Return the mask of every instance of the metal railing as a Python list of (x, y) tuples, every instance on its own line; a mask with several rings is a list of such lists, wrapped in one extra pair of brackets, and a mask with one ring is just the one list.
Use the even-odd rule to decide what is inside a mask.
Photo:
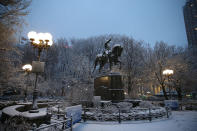
[[(132, 109), (126, 112), (125, 112), (120, 109), (118, 109), (118, 111), (114, 113), (115, 112), (110, 112), (110, 110), (94, 108), (84, 108), (83, 110), (84, 112), (82, 116), (84, 123), (86, 120), (101, 121), (116, 121), (120, 123), (122, 122), (120, 121), (137, 120), (147, 120), (152, 121), (152, 119), (155, 119), (163, 117), (169, 118), (171, 114), (171, 110), (169, 108), (165, 108), (165, 110), (160, 108), (142, 108)], [(155, 110), (162, 110), (159, 112), (153, 110)], [(144, 113), (139, 113), (139, 111), (142, 112)]]
[(33, 129), (29, 130), (32, 131), (42, 131), (43, 129), (50, 128), (54, 128), (54, 130), (58, 129), (63, 130), (69, 131), (68, 130), (72, 131), (73, 121), (72, 122), (72, 117), (70, 118), (65, 118), (65, 120), (59, 121), (56, 122), (48, 125), (39, 127), (37, 129), (36, 124), (33, 124)]

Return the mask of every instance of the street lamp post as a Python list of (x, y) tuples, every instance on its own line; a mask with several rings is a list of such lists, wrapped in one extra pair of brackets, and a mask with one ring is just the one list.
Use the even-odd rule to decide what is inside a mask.
[[(168, 78), (168, 82), (170, 82), (170, 75), (171, 77), (174, 73), (174, 71), (169, 69), (167, 69), (163, 71), (163, 75), (167, 76)], [(172, 98), (171, 93), (171, 87), (169, 85), (169, 89), (170, 99)]]
[(25, 94), (24, 101), (25, 102), (27, 102), (27, 90), (29, 79), (29, 74), (32, 70), (32, 66), (29, 64), (27, 64), (22, 67), (22, 68), (27, 74), (27, 83), (25, 91), (25, 93), (24, 96)]
[(28, 33), (28, 38), (30, 39), (31, 43), (31, 44), (33, 47), (38, 49), (38, 59), (40, 62), (40, 56), (43, 49), (48, 49), (51, 45), (52, 47), (53, 42), (52, 39), (52, 35), (49, 33), (37, 33), (33, 31), (32, 31)]
[[(30, 41), (30, 42), (33, 47), (38, 49), (38, 62), (40, 62), (40, 57), (42, 50), (46, 49), (47, 50), (51, 45), (52, 47), (53, 42), (52, 39), (52, 35), (49, 33), (37, 33), (33, 31), (32, 31), (28, 33), (28, 37)], [(38, 109), (37, 104), (37, 95), (38, 97), (37, 84), (38, 72), (34, 72), (36, 73), (36, 77), (34, 86), (33, 99), (33, 107), (31, 111), (29, 112), (38, 112), (37, 107)]]

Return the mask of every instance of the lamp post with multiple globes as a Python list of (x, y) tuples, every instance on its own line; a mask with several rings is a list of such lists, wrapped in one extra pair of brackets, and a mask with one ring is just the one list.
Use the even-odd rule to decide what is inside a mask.
[[(170, 75), (171, 77), (174, 73), (174, 71), (169, 69), (167, 69), (163, 71), (163, 75), (167, 76), (168, 78), (168, 82), (170, 82)], [(171, 93), (171, 87), (169, 85), (169, 90), (170, 98), (172, 98)]]
[(27, 83), (24, 95), (25, 95), (24, 100), (26, 103), (27, 101), (27, 90), (29, 79), (29, 74), (32, 70), (32, 66), (29, 64), (27, 64), (22, 67), (22, 68), (27, 74)]
[(48, 49), (51, 45), (52, 47), (53, 42), (52, 39), (52, 35), (49, 33), (37, 33), (33, 31), (32, 31), (28, 33), (28, 37), (31, 42), (31, 44), (33, 47), (38, 49), (38, 59), (40, 62), (40, 56), (43, 49)]
[[(38, 62), (40, 62), (40, 57), (42, 50), (46, 50), (45, 49), (47, 50), (51, 45), (52, 47), (53, 42), (52, 39), (52, 35), (49, 33), (37, 33), (33, 31), (32, 31), (28, 33), (28, 37), (30, 41), (30, 42), (33, 47), (38, 49)], [(33, 99), (33, 107), (31, 111), (29, 112), (40, 112), (36, 109), (38, 108), (37, 105), (37, 98), (38, 94), (37, 87), (37, 83), (38, 73), (40, 72), (36, 72), (36, 77), (34, 86)]]

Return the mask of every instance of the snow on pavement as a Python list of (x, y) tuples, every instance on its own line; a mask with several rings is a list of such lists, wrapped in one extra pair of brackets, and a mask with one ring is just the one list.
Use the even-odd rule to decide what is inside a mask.
[(173, 113), (172, 111), (172, 116), (170, 119), (164, 120), (158, 120), (151, 122), (132, 122), (128, 124), (123, 122), (122, 124), (112, 123), (110, 124), (109, 122), (108, 124), (104, 123), (92, 124), (84, 123), (76, 124), (74, 127), (74, 131), (197, 131), (197, 111), (174, 111)]

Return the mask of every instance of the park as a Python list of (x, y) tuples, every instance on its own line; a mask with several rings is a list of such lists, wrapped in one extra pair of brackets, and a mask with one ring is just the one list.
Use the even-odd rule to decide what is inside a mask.
[(140, 1), (136, 0), (131, 1), (125, 0), (102, 0), (66, 1), (40, 0), (36, 1), (30, 0), (2, 0), (0, 3), (0, 131), (111, 131), (129, 131), (133, 130), (146, 131), (197, 131), (197, 125), (197, 27), (197, 13), (194, 14), (197, 9), (197, 3), (195, 0), (182, 1), (173, 1), (169, 0), (163, 1), (152, 0), (148, 2), (145, 0)]

